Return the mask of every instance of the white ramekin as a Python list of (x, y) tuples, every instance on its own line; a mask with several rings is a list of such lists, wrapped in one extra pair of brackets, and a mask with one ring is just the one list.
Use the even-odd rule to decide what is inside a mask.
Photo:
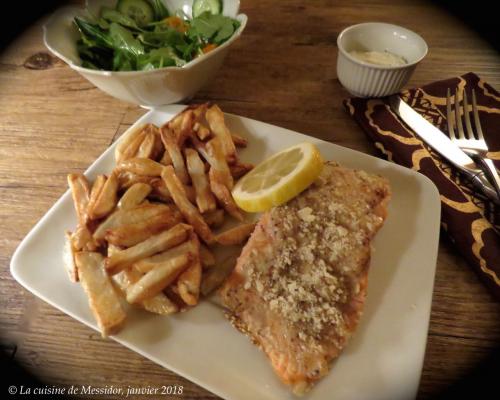
[[(395, 25), (384, 23), (371, 22), (351, 26), (343, 30), (337, 38), (338, 53), (337, 64), (337, 74), (340, 82), (353, 96), (364, 97), (382, 97), (399, 92), (408, 81), (419, 62), (426, 56), (428, 49), (427, 45), (421, 36), (405, 28)], [(394, 54), (404, 57), (407, 63), (399, 66), (380, 66), (361, 61), (348, 54), (352, 50), (363, 51), (377, 51), (381, 52), (388, 51)]]

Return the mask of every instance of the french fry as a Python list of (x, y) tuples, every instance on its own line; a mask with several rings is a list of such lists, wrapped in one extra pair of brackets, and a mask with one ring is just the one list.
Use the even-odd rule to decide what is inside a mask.
[(155, 136), (155, 145), (152, 156), (150, 158), (154, 160), (157, 160), (165, 151), (165, 149), (161, 139), (160, 130), (157, 126), (153, 125), (152, 126), (151, 130)]
[(82, 225), (78, 224), (76, 231), (71, 235), (71, 240), (72, 246), (75, 251), (96, 251), (98, 247), (99, 247), (97, 243), (94, 239), (92, 234), (87, 226), (88, 225)]
[(121, 210), (130, 209), (137, 206), (144, 201), (145, 198), (149, 195), (153, 188), (148, 184), (139, 182), (134, 184), (129, 188), (127, 190), (120, 199), (116, 207)]
[(115, 149), (115, 162), (118, 164), (125, 160), (129, 158), (135, 157), (148, 132), (150, 132), (150, 124), (147, 124), (130, 133), (120, 141)]
[(195, 116), (192, 110), (188, 109), (183, 112), (179, 130), (174, 133), (176, 133), (177, 143), (180, 148), (182, 148), (186, 139), (192, 135)]
[(75, 260), (79, 275), (80, 280), (89, 300), (89, 304), (103, 336), (105, 337), (110, 334), (117, 333), (125, 323), (126, 315), (122, 307), (119, 298), (104, 268), (104, 259), (102, 255), (98, 253), (88, 252), (81, 252), (75, 254)]
[(198, 249), (196, 242), (194, 242), (193, 238), (194, 234), (190, 236), (190, 239), (178, 245), (160, 253), (154, 255), (147, 258), (142, 259), (132, 265), (142, 273), (146, 273), (155, 268), (158, 264), (183, 254), (190, 254), (194, 257)]
[(209, 124), (209, 126), (214, 135), (220, 139), (222, 145), (222, 149), (225, 156), (226, 161), (230, 164), (236, 163), (237, 158), (235, 144), (233, 143), (231, 134), (225, 123), (224, 119), (224, 115), (221, 110), (217, 105), (212, 105), (206, 112), (205, 116)]
[(194, 117), (194, 121), (193, 130), (201, 140), (204, 140), (212, 135), (208, 127), (208, 123), (205, 117), (206, 111), (209, 105), (210, 104), (206, 103), (202, 104), (193, 106), (192, 110)]
[[(162, 178), (156, 177), (149, 181), (153, 189), (150, 195), (150, 197), (157, 199), (164, 202), (173, 202), (172, 197), (165, 183)], [(185, 192), (190, 202), (194, 203), (196, 198), (196, 194), (194, 189), (192, 186), (184, 185)]]
[(248, 144), (248, 140), (238, 135), (233, 133), (231, 136), (232, 140), (236, 147), (239, 147), (246, 148)]
[(162, 177), (175, 203), (186, 220), (192, 225), (195, 232), (208, 244), (212, 243), (214, 240), (213, 234), (196, 207), (189, 201), (186, 195), (186, 192), (181, 182), (175, 173), (173, 167), (168, 166), (163, 169)]
[(236, 162), (238, 163), (232, 165), (229, 167), (231, 174), (234, 179), (238, 179), (242, 177), (254, 168), (253, 164)]
[(147, 126), (148, 125), (143, 125), (133, 130), (122, 136), (119, 140), (115, 148), (114, 154), (116, 163), (120, 163), (123, 159), (123, 153), (125, 149), (129, 146), (131, 142), (135, 140), (137, 136), (141, 135)]
[(164, 147), (161, 140), (160, 135), (160, 129), (153, 124), (149, 124), (148, 129), (146, 136), (138, 150), (135, 157), (140, 158), (148, 158), (153, 160), (157, 160), (164, 151)]
[(194, 233), (191, 240), (195, 245), (195, 254), (190, 263), (189, 267), (180, 274), (177, 281), (177, 287), (179, 295), (186, 304), (190, 306), (195, 306), (198, 302), (201, 282), (202, 270), (199, 253), (200, 242)]
[(233, 188), (234, 182), (233, 178), (231, 174), (222, 149), (222, 145), (219, 137), (211, 139), (206, 145), (207, 153), (209, 155), (209, 159), (207, 160), (210, 164), (213, 174), (216, 174), (218, 178), (218, 181), (225, 185), (230, 191)]
[(196, 151), (186, 147), (185, 152), (187, 168), (196, 194), (196, 203), (200, 212), (202, 213), (216, 209), (216, 203), (213, 194), (211, 193), (207, 177), (205, 176), (204, 165)]
[[(142, 301), (138, 305), (147, 311), (161, 315), (168, 315), (178, 311), (177, 305), (170, 300), (164, 293), (160, 292), (155, 295)], [(127, 288), (142, 278), (145, 275), (132, 266), (113, 276), (113, 280), (117, 283), (122, 294), (126, 297)]]
[(166, 287), (172, 283), (186, 267), (188, 267), (191, 260), (189, 256), (184, 254), (166, 261), (156, 267), (143, 276), (136, 282), (127, 288), (127, 294), (126, 298), (129, 303), (139, 303), (158, 294)]
[(198, 303), (200, 294), (201, 283), (202, 273), (202, 266), (198, 257), (195, 261), (192, 261), (190, 266), (179, 276), (177, 283), (177, 287), (179, 295), (186, 304), (190, 306), (194, 306)]
[(172, 197), (165, 184), (162, 178), (153, 178), (155, 179), (151, 180), (150, 184), (152, 188), (151, 196), (150, 197), (157, 199), (164, 202), (170, 202), (172, 201)]
[(208, 127), (203, 124), (199, 122), (196, 122), (193, 127), (194, 132), (195, 131), (198, 138), (203, 141), (211, 137), (211, 133)]
[(216, 235), (216, 239), (217, 243), (227, 246), (230, 245), (239, 245), (246, 241), (253, 231), (254, 231), (256, 223), (248, 223), (244, 224), (241, 224)]
[(165, 166), (155, 161), (151, 160), (147, 158), (134, 158), (136, 157), (122, 161), (115, 169), (120, 172), (130, 172), (137, 175), (156, 176), (161, 176), (161, 173), (164, 167)]
[(87, 207), (87, 216), (90, 220), (89, 210), (94, 207), (106, 182), (107, 178), (105, 175), (98, 175), (95, 180), (92, 186)]
[(172, 160), (168, 152), (166, 151), (165, 150), (162, 156), (162, 157), (159, 162), (164, 165), (166, 166), (169, 165), (173, 165)]
[(206, 144), (200, 140), (195, 136), (191, 136), (191, 142), (194, 147), (200, 154), (205, 160), (209, 162), (210, 156), (207, 151)]
[(117, 273), (141, 259), (175, 246), (185, 241), (192, 230), (192, 227), (181, 223), (168, 230), (150, 237), (146, 240), (127, 249), (117, 252), (108, 258), (106, 262), (106, 269), (108, 273), (112, 275)]
[(215, 265), (215, 257), (214, 255), (208, 247), (202, 244), (200, 244), (200, 260), (203, 268), (207, 268), (211, 267)]
[(119, 164), (124, 161), (131, 158), (137, 157), (137, 154), (147, 135), (149, 131), (149, 126), (147, 126), (129, 145), (124, 151), (122, 156), (122, 160), (116, 164)]
[(232, 216), (238, 220), (243, 221), (243, 216), (240, 211), (233, 199), (231, 193), (228, 189), (223, 183), (219, 181), (219, 175), (211, 168), (209, 172), (209, 178), (211, 190), (227, 212)]
[(141, 205), (128, 209), (124, 209), (118, 210), (109, 216), (106, 220), (102, 222), (93, 234), (94, 239), (98, 241), (103, 239), (108, 230), (120, 227), (126, 225), (136, 224), (149, 219), (156, 215), (173, 210), (171, 209), (173, 208), (165, 204), (141, 204)]
[(174, 134), (169, 128), (164, 126), (161, 130), (161, 138), (166, 150), (171, 158), (173, 166), (178, 177), (183, 184), (189, 184), (189, 178), (181, 151), (174, 136)]
[(78, 272), (75, 261), (74, 257), (75, 253), (75, 250), (72, 243), (72, 233), (66, 230), (65, 235), (65, 243), (63, 251), (63, 262), (66, 269), (68, 273), (70, 281), (74, 282), (78, 282), (79, 278), (78, 277)]
[(145, 310), (155, 314), (164, 315), (169, 315), (178, 312), (179, 310), (178, 306), (172, 301), (163, 293), (160, 292), (154, 296), (146, 299), (142, 301), (141, 305)]
[(160, 214), (156, 215), (148, 219), (135, 224), (123, 225), (117, 228), (106, 230), (105, 238), (108, 242), (114, 245), (124, 247), (130, 247), (142, 242), (152, 236), (181, 222), (182, 218), (181, 214), (177, 210), (173, 210)]
[(156, 155), (157, 149), (156, 141), (157, 137), (150, 127), (136, 153), (133, 157), (139, 158), (154, 159)]
[(209, 294), (221, 285), (234, 268), (239, 254), (239, 251), (228, 256), (222, 261), (205, 272), (202, 278), (201, 288), (201, 292), (203, 296), (207, 296)]
[(191, 105), (189, 107), (192, 111), (194, 115), (195, 119), (195, 121), (204, 121), (205, 119), (206, 110), (208, 109), (209, 103), (208, 102), (204, 103)]
[(186, 311), (188, 307), (179, 295), (177, 286), (176, 284), (172, 284), (170, 285), (164, 289), (163, 293), (165, 293), (169, 299), (173, 301), (178, 307), (180, 313), (181, 312)]
[(120, 247), (116, 246), (112, 244), (108, 244), (107, 249), (107, 256), (109, 257), (118, 252), (121, 250)]
[(70, 187), (75, 209), (79, 223), (82, 225), (86, 224), (88, 216), (87, 215), (87, 209), (89, 201), (90, 195), (90, 186), (88, 181), (86, 177), (82, 174), (68, 174), (67, 179), (69, 187)]
[(124, 298), (126, 297), (126, 290), (130, 283), (125, 273), (125, 270), (121, 271), (121, 272), (110, 277), (110, 280), (113, 286), (119, 295), (120, 296)]
[(89, 202), (88, 214), (91, 219), (98, 219), (106, 216), (116, 207), (117, 201), (118, 179), (116, 174), (112, 173), (108, 179), (107, 179), (95, 200), (95, 202)]
[(189, 201), (194, 204), (196, 203), (196, 191), (194, 187), (189, 185), (183, 185), (186, 196)]
[(183, 119), (184, 113), (186, 109), (185, 110), (181, 112), (176, 115), (170, 120), (165, 123), (160, 129), (160, 130), (164, 128), (164, 127), (171, 131), (174, 135), (176, 138), (176, 133), (180, 128)]
[(176, 140), (178, 147), (182, 148), (186, 139), (192, 135), (194, 122), (195, 122), (195, 115), (192, 108), (188, 107), (182, 112), (176, 116), (170, 121), (166, 125), (168, 129), (172, 131)]
[(122, 160), (116, 164), (118, 164), (128, 159), (136, 157), (138, 151), (143, 142), (147, 135), (150, 127), (146, 127), (129, 145), (124, 151), (122, 156)]
[(216, 209), (216, 210), (208, 212), (202, 215), (206, 223), (212, 228), (217, 228), (221, 226), (224, 222), (224, 210), (222, 209)]
[(137, 183), (143, 183), (150, 184), (155, 177), (143, 175), (139, 175), (128, 172), (120, 172), (118, 175), (119, 186), (119, 190), (127, 189)]

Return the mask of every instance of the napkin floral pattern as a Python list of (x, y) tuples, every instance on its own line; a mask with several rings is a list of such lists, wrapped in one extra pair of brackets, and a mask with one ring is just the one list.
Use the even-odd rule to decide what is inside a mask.
[[(500, 300), (500, 208), (492, 203), (465, 180), (443, 159), (418, 138), (410, 129), (405, 126), (391, 110), (386, 99), (369, 99), (353, 98), (345, 101), (346, 108), (362, 128), (368, 137), (387, 159), (420, 172), (432, 180), (439, 190), (442, 205), (441, 224), (443, 229), (449, 236), (459, 252), (476, 271), (481, 279), (496, 297)], [(473, 87), (476, 93), (482, 129), (490, 151), (488, 155), (500, 170), (500, 94), (493, 88), (472, 72), (462, 76), (433, 83), (423, 87), (405, 91), (400, 94), (402, 99), (443, 132), (447, 132), (446, 107), (446, 95), (448, 87), (454, 94), (455, 88), (466, 89), (469, 94)]]

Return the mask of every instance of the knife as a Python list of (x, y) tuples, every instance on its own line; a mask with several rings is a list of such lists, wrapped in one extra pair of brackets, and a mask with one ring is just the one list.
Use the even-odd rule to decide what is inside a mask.
[(451, 141), (449, 137), (423, 117), (406, 103), (397, 95), (389, 96), (389, 103), (392, 110), (425, 142), (438, 153), (446, 159), (453, 165), (472, 182), (473, 186), (480, 190), (490, 199), (495, 203), (500, 205), (500, 199), (494, 188), (486, 177), (484, 172), (478, 168), (474, 161), (455, 144)]

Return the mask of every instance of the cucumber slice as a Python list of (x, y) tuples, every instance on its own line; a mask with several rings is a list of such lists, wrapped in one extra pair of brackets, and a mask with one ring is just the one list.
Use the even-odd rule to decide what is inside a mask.
[[(105, 21), (110, 22), (114, 22), (122, 25), (126, 27), (138, 30), (139, 29), (138, 25), (135, 20), (124, 14), (114, 9), (111, 9), (107, 7), (102, 7), (100, 15)], [(109, 25), (108, 28), (109, 30)]]
[(129, 17), (133, 19), (140, 27), (154, 21), (154, 11), (150, 4), (147, 0), (118, 0), (117, 6), (117, 10)]
[(193, 0), (192, 11), (193, 18), (197, 17), (207, 11), (214, 15), (222, 13), (223, 5), (221, 0)]

